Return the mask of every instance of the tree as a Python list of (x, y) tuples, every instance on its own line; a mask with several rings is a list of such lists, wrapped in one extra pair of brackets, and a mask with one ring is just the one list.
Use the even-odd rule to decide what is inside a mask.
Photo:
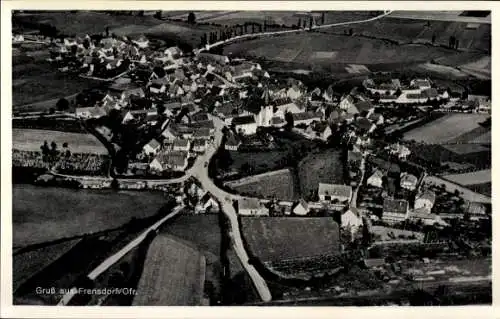
[(432, 44), (434, 44), (436, 39), (436, 34), (433, 34), (432, 39)]
[(144, 15), (144, 10), (140, 10), (140, 12), (139, 10), (137, 15), (141, 17), (145, 16)]
[(325, 24), (325, 14), (323, 11), (321, 18), (321, 23), (322, 25)]
[(460, 40), (456, 39), (455, 44), (455, 49), (458, 49), (459, 45), (459, 41)]
[(291, 112), (286, 112), (284, 118), (285, 116), (285, 120), (287, 124), (286, 123), (286, 127), (290, 129), (293, 128), (294, 124), (293, 116)]
[(191, 11), (188, 15), (187, 22), (191, 24), (195, 24), (196, 22), (196, 17), (194, 13), (192, 12)]
[(156, 11), (154, 17), (157, 19), (162, 19), (162, 11)]
[(313, 22), (313, 18), (311, 17), (309, 21), (309, 29), (312, 29)]
[(42, 152), (42, 155), (48, 155), (49, 151), (49, 146), (47, 141), (44, 141), (44, 143), (40, 148)]
[(298, 23), (298, 24), (299, 29), (302, 25), (302, 21), (301, 18), (299, 18)]
[(56, 106), (57, 110), (62, 111), (67, 110), (69, 107), (69, 102), (64, 98), (60, 98), (56, 104)]

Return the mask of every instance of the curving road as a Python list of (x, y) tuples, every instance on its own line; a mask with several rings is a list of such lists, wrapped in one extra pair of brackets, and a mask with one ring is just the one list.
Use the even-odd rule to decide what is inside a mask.
[(194, 50), (194, 53), (197, 54), (201, 52), (208, 51), (213, 48), (238, 40), (249, 38), (268, 36), (303, 32), (307, 31), (323, 29), (332, 27), (364, 23), (374, 21), (382, 18), (394, 12), (390, 10), (385, 10), (384, 13), (372, 18), (367, 19), (344, 22), (323, 25), (317, 26), (312, 26), (311, 28), (307, 28), (288, 30), (269, 32), (265, 32), (248, 34), (236, 36), (232, 38), (225, 40), (216, 42), (212, 44), (208, 44), (203, 48)]

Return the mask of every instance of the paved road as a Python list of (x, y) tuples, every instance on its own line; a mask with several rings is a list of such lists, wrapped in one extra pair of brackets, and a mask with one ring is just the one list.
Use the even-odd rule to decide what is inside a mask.
[(361, 178), (360, 182), (357, 187), (353, 193), (351, 200), (350, 207), (355, 208), (357, 207), (357, 196), (360, 188), (363, 182), (365, 174), (366, 160), (366, 152), (363, 152), (360, 166), (361, 174)]
[[(116, 253), (110, 256), (97, 267), (88, 274), (88, 279), (94, 280), (100, 275), (107, 270), (121, 259), (134, 248), (144, 241), (150, 231), (155, 231), (163, 224), (168, 220), (179, 214), (184, 206), (179, 205), (168, 215), (163, 218), (148, 228), (142, 233), (128, 244)], [(75, 295), (74, 290), (70, 290), (69, 292), (65, 294), (58, 304), (59, 305), (67, 305)]]
[[(258, 272), (253, 265), (249, 264), (249, 257), (245, 249), (241, 236), (238, 219), (238, 215), (233, 205), (233, 199), (241, 198), (241, 196), (234, 195), (226, 192), (218, 188), (211, 179), (208, 174), (208, 169), (203, 166), (196, 166), (192, 171), (193, 177), (199, 180), (203, 188), (208, 191), (216, 197), (222, 206), (222, 210), (228, 218), (231, 224), (231, 230), (230, 234), (232, 244), (243, 266), (249, 275), (262, 300), (265, 301), (270, 301), (272, 297), (266, 282)], [(221, 144), (223, 136), (222, 130), (224, 123), (220, 118), (213, 117), (215, 129), (215, 142), (209, 148), (204, 155), (199, 158), (205, 162), (213, 156)]]
[(213, 48), (238, 40), (249, 38), (253, 38), (266, 36), (277, 35), (292, 33), (297, 33), (306, 31), (323, 29), (338, 26), (357, 24), (369, 22), (377, 20), (382, 18), (392, 13), (393, 12), (389, 10), (385, 10), (384, 13), (375, 17), (367, 19), (336, 23), (324, 25), (317, 26), (313, 26), (310, 28), (288, 30), (269, 32), (255, 33), (236, 36), (232, 38), (222, 41), (214, 42), (216, 43), (206, 45), (206, 47), (201, 49), (195, 50), (195, 54), (206, 51), (208, 51)]

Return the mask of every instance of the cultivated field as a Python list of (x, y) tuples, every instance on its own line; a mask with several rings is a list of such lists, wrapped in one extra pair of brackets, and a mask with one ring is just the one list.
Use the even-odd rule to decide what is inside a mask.
[(331, 218), (301, 218), (295, 217), (285, 218), (261, 217), (257, 218), (251, 217), (241, 217), (242, 234), (247, 243), (252, 254), (258, 258), (263, 262), (278, 262), (286, 259), (290, 259), (310, 257), (325, 254), (335, 254), (339, 252), (339, 233), (338, 224)]
[(13, 247), (22, 247), (37, 243), (47, 242), (59, 239), (97, 232), (122, 226), (133, 218), (145, 218), (155, 215), (166, 202), (164, 195), (158, 192), (142, 192), (101, 190), (97, 191), (89, 190), (76, 190), (64, 188), (46, 188), (23, 184), (15, 184), (13, 188), (13, 212), (12, 216), (13, 230)]
[[(416, 62), (426, 62), (454, 52), (440, 47), (433, 47), (417, 44), (400, 45), (377, 39), (368, 39), (364, 37), (350, 37), (342, 35), (323, 33), (301, 33), (273, 37), (266, 37), (227, 45), (224, 49), (224, 54), (260, 58), (264, 58), (271, 61), (285, 61), (311, 67), (316, 66), (324, 68), (332, 68), (339, 65), (352, 64), (366, 65), (370, 70), (370, 65), (411, 63)], [(328, 54), (335, 58), (325, 58)]]
[(205, 258), (200, 252), (165, 235), (158, 235), (151, 244), (148, 251), (143, 272), (137, 288), (137, 294), (134, 298), (133, 303), (134, 306), (194, 306), (202, 304), (203, 292), (205, 273)]
[(476, 22), (477, 23), (491, 23), (491, 15), (484, 17), (463, 16), (463, 11), (453, 11), (395, 11), (390, 14), (390, 17), (396, 17), (404, 19), (419, 19), (427, 21), (427, 20), (448, 21)]
[(289, 169), (285, 169), (277, 171), (247, 177), (234, 181), (226, 182), (225, 185), (238, 193), (253, 197), (270, 198), (276, 198), (280, 200), (285, 200), (292, 201), (297, 200), (299, 196), (293, 174)]
[(436, 120), (414, 129), (408, 132), (404, 135), (404, 140), (414, 140), (418, 142), (437, 144), (444, 144), (452, 141), (458, 138), (463, 134), (465, 134), (479, 127), (479, 124), (487, 119), (490, 116), (486, 114), (448, 114)]
[(68, 147), (72, 153), (95, 154), (108, 154), (107, 150), (97, 138), (90, 134), (73, 133), (57, 131), (30, 129), (13, 129), (12, 135), (13, 137), (13, 149), (24, 151), (40, 151), (40, 147), (47, 141), (50, 147), (51, 142), (54, 141), (57, 145), (58, 149), (61, 150), (63, 143), (68, 143)]
[(81, 239), (75, 239), (73, 240), (68, 240), (60, 243), (54, 244), (30, 251), (14, 254), (12, 267), (13, 267), (12, 277), (13, 285), (13, 292), (24, 283), (28, 279), (43, 269), (63, 255), (80, 242)]
[(309, 155), (300, 162), (298, 166), (298, 175), (302, 197), (310, 197), (312, 193), (316, 193), (318, 188), (319, 183), (343, 184), (343, 175), (344, 165), (341, 160), (341, 150), (329, 150), (319, 153), (313, 153)]
[(275, 169), (280, 167), (280, 162), (287, 158), (287, 151), (254, 152), (241, 152), (229, 151), (233, 162), (228, 169), (229, 171), (233, 170), (244, 171), (245, 166), (249, 166), (254, 169), (254, 173), (264, 172)]
[(162, 22), (153, 17), (145, 15), (145, 17), (121, 15), (110, 15), (102, 12), (92, 11), (82, 11), (71, 13), (64, 11), (42, 11), (35, 13), (22, 13), (16, 15), (21, 22), (25, 21), (29, 22), (42, 23), (53, 25), (62, 33), (70, 35), (84, 36), (87, 34), (91, 34), (104, 32), (107, 26), (113, 33), (113, 29), (125, 25), (134, 25), (141, 26), (145, 29), (158, 24)]
[(486, 170), (482, 170), (468, 173), (458, 174), (445, 175), (441, 177), (443, 178), (461, 185), (467, 186), (470, 185), (479, 184), (490, 183), (492, 178), (492, 173), (490, 168)]
[(449, 151), (459, 155), (464, 155), (474, 153), (480, 153), (490, 151), (490, 147), (486, 147), (481, 144), (477, 144), (471, 143), (472, 144), (465, 143), (467, 144), (447, 144), (442, 146)]
[[(12, 75), (13, 82), (12, 85), (13, 109), (21, 111), (47, 111), (51, 108), (55, 108), (57, 100), (61, 98), (73, 95), (85, 89), (93, 87), (98, 83), (88, 79), (84, 79), (77, 76), (59, 72), (55, 67), (51, 66), (46, 62), (38, 61), (29, 61), (22, 61), (18, 63), (13, 62)], [(45, 102), (43, 103), (35, 103), (37, 102)]]
[(486, 57), (482, 57), (477, 60), (460, 66), (460, 69), (464, 72), (468, 73), (477, 77), (485, 79), (490, 79), (491, 77), (491, 58), (492, 57), (488, 56)]
[(484, 194), (477, 193), (467, 188), (461, 186), (455, 183), (450, 182), (439, 177), (433, 176), (426, 176), (424, 180), (426, 185), (433, 184), (438, 186), (445, 185), (447, 192), (454, 193), (456, 189), (461, 193), (460, 197), (462, 197), (466, 200), (473, 202), (487, 203), (487, 204), (491, 203), (491, 197), (483, 195)]

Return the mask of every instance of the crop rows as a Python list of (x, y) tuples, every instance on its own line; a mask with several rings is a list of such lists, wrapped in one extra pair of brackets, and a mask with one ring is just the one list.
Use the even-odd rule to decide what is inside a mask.
[(68, 157), (62, 157), (56, 165), (56, 170), (62, 173), (86, 174), (95, 175), (101, 175), (106, 174), (107, 168), (109, 163), (109, 159), (106, 155), (84, 154), (75, 153)]
[(33, 151), (22, 151), (14, 149), (12, 155), (12, 167), (19, 167), (42, 168), (48, 168), (48, 163), (44, 162), (41, 152)]

